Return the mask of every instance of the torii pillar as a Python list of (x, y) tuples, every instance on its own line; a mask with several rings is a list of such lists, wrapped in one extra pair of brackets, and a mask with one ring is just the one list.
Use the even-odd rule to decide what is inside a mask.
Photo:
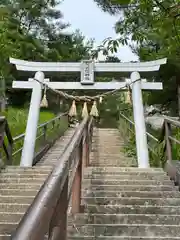
[(137, 72), (133, 72), (131, 75), (131, 82), (133, 83), (131, 89), (132, 87), (132, 95), (133, 111), (135, 127), (136, 147), (137, 154), (138, 166), (141, 168), (146, 168), (150, 167), (149, 160), (148, 146), (147, 139), (146, 129), (144, 113), (144, 109), (143, 105), (141, 81), (139, 81), (140, 77), (140, 74)]
[[(117, 89), (124, 88), (124, 90), (127, 90), (127, 83), (131, 83), (132, 92), (133, 108), (135, 126), (136, 140), (136, 145), (138, 165), (139, 168), (149, 168), (149, 161), (147, 139), (145, 122), (143, 105), (142, 94), (141, 90), (162, 90), (162, 82), (150, 82), (142, 81), (139, 73), (145, 74), (149, 72), (154, 72), (158, 71), (161, 65), (166, 63), (168, 59), (162, 59), (154, 61), (138, 63), (94, 63), (88, 60), (81, 62), (72, 63), (64, 62), (52, 63), (54, 62), (32, 62), (10, 58), (10, 62), (16, 65), (17, 70), (23, 71), (36, 72), (81, 72), (81, 81), (77, 82), (47, 82), (47, 85), (51, 88), (56, 89), (67, 90), (74, 89), (88, 90), (92, 89), (97, 90), (104, 90), (104, 91)], [(94, 72), (113, 73), (130, 73), (130, 79), (127, 78), (125, 82), (94, 82)], [(32, 94), (31, 103), (34, 104), (30, 108), (28, 119), (28, 125), (30, 125), (33, 120), (31, 116), (33, 115), (31, 111), (39, 111), (39, 97), (36, 105), (35, 103), (35, 94)], [(19, 88), (34, 89), (34, 83), (25, 81), (13, 81), (13, 88)], [(32, 153), (30, 158), (26, 152), (26, 156), (22, 154), (21, 162), (21, 166), (32, 166), (33, 158)], [(29, 141), (24, 142), (23, 150), (28, 148), (27, 144), (30, 144), (34, 142), (34, 134), (33, 136), (26, 131), (27, 137)], [(33, 124), (33, 130), (31, 126), (31, 130), (36, 134), (37, 122), (36, 120), (36, 124)], [(41, 96), (41, 90), (42, 89), (38, 88), (39, 93)], [(30, 126), (27, 126), (27, 129), (30, 129)]]

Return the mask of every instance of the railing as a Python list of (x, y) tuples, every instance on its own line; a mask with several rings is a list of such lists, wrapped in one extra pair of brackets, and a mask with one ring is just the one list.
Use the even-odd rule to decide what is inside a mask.
[[(147, 136), (148, 143), (148, 147), (150, 154), (151, 155), (155, 155), (153, 156), (159, 157), (159, 153), (160, 149), (156, 149), (158, 148), (159, 141), (158, 139), (148, 132), (146, 132)], [(127, 137), (129, 138), (131, 133), (132, 135), (133, 133), (134, 139), (135, 141), (135, 135), (134, 122), (121, 113), (120, 114), (120, 118), (121, 118), (126, 122), (126, 126), (124, 127), (122, 125), (122, 129), (123, 128), (127, 128), (130, 134), (128, 134)]]
[(76, 130), (67, 147), (59, 158), (59, 162), (43, 185), (27, 212), (22, 219), (11, 239), (16, 240), (39, 240), (44, 239), (45, 236), (52, 240), (59, 240), (57, 239), (66, 240), (67, 238), (67, 215), (70, 198), (72, 203), (71, 210), (73, 215), (81, 211), (81, 183), (83, 167), (89, 165), (89, 155), (92, 138), (93, 124), (93, 118), (85, 118), (79, 125)]
[[(176, 153), (179, 150), (179, 155), (177, 154), (176, 154), (176, 158), (180, 156), (180, 149), (180, 148), (176, 146), (180, 144), (180, 142), (177, 138), (173, 137), (174, 132), (176, 132), (175, 129), (180, 128), (180, 122), (164, 116), (164, 123), (161, 132), (162, 132), (160, 137), (158, 138), (154, 137), (151, 133), (146, 132), (148, 140), (148, 146), (150, 154), (150, 160), (153, 161), (152, 164), (154, 167), (157, 166), (166, 166), (166, 167), (171, 165), (171, 172), (172, 170), (172, 160), (173, 160), (175, 156), (173, 156), (173, 147), (177, 149)], [(121, 113), (120, 112), (120, 117), (127, 123), (126, 127), (130, 133), (134, 135), (135, 134), (134, 127), (134, 122)], [(151, 155), (154, 155), (154, 162), (153, 160), (153, 156)], [(175, 127), (174, 128), (174, 129), (171, 128)], [(166, 152), (166, 157), (165, 155)]]
[(68, 127), (68, 114), (66, 113), (62, 113), (64, 114), (60, 114), (56, 117), (49, 121), (38, 126), (38, 128), (36, 140), (36, 146), (34, 159), (33, 164), (36, 164), (39, 160), (48, 150), (60, 136), (62, 136), (65, 131)]
[[(38, 126), (37, 133), (36, 141), (35, 154), (33, 164), (36, 164), (39, 160), (47, 151), (53, 144), (63, 133), (67, 128), (68, 126), (68, 118), (67, 113), (62, 113), (64, 114), (60, 114), (56, 117), (49, 121), (42, 124)], [(2, 157), (4, 161), (7, 165), (12, 164), (12, 158), (13, 160), (13, 164), (19, 164), (20, 157), (22, 152), (25, 133), (22, 134), (13, 138), (12, 138), (7, 121), (5, 117), (1, 117), (0, 125), (2, 128), (2, 134), (1, 138), (3, 143), (3, 147), (6, 154)], [(8, 153), (6, 148), (5, 150), (7, 143), (7, 139), (8, 141), (8, 151), (9, 149)], [(5, 138), (4, 139), (4, 134), (3, 132), (4, 130), (7, 137)]]
[(173, 129), (173, 127), (177, 129), (178, 128), (180, 128), (180, 122), (167, 117), (164, 117), (164, 123), (163, 125), (162, 140), (163, 138), (164, 137), (166, 141), (166, 156), (168, 161), (172, 161), (173, 159), (173, 150), (172, 152), (173, 147), (173, 143), (175, 143), (176, 147), (178, 145), (180, 145), (180, 141), (177, 138), (173, 137), (173, 134), (175, 129)]
[(180, 140), (177, 138), (180, 138), (180, 131), (178, 131), (180, 128), (180, 122), (167, 117), (164, 117), (164, 122), (162, 132), (161, 142), (164, 138), (165, 140), (165, 147), (164, 151), (166, 154), (166, 166), (165, 164), (166, 170), (172, 179), (173, 180), (180, 186), (180, 166), (179, 162), (180, 152)]
[(6, 158), (6, 163), (9, 165), (13, 164), (12, 163), (12, 156), (13, 142), (13, 138), (12, 138), (8, 123), (5, 117), (1, 116), (0, 119), (0, 150), (1, 148), (0, 156), (1, 164), (0, 168), (3, 164), (2, 160), (3, 158), (4, 155)]

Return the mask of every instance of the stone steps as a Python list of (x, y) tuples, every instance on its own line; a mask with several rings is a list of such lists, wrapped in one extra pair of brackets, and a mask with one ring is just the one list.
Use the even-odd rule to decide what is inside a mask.
[(24, 214), (27, 209), (28, 208), (30, 204), (16, 203), (0, 203), (0, 212), (11, 213), (22, 213)]
[(164, 205), (164, 204), (160, 206), (152, 205), (125, 205), (111, 204), (105, 205), (106, 204), (101, 204), (95, 205), (97, 204), (91, 204), (93, 205), (87, 204), (89, 205), (85, 205), (85, 209), (84, 209), (86, 213), (92, 213), (111, 214), (120, 214), (118, 213), (125, 214), (155, 214), (174, 215), (178, 215), (180, 214), (180, 210), (179, 206), (174, 206)]
[(129, 237), (125, 236), (91, 236), (77, 235), (79, 236), (68, 237), (68, 240), (141, 240), (139, 239), (144, 240), (153, 240), (151, 239), (156, 240), (175, 240), (180, 239), (179, 237), (148, 237), (140, 236), (142, 237), (136, 236), (127, 236)]
[[(10, 189), (6, 188), (8, 189), (0, 189), (0, 197), (1, 195), (4, 196), (13, 196), (11, 195), (16, 196), (21, 196), (22, 194), (22, 189)], [(34, 196), (38, 193), (39, 189), (27, 189), (23, 190), (23, 196)]]
[(1, 170), (0, 175), (0, 240), (7, 240), (11, 239), (11, 234), (16, 228), (19, 222), (25, 213), (32, 202), (34, 198), (37, 194), (40, 188), (51, 172), (54, 166), (57, 162), (69, 139), (72, 135), (74, 130), (70, 130), (72, 131), (66, 132), (67, 136), (57, 141), (53, 147), (42, 159), (37, 165), (31, 168), (23, 168), (12, 166), (6, 168)]
[(120, 205), (125, 206), (140, 206), (141, 209), (144, 205), (144, 207), (153, 206), (164, 206), (162, 205), (171, 206), (176, 206), (174, 207), (180, 206), (180, 198), (147, 198), (143, 197), (143, 198), (134, 197), (128, 198), (130, 197), (100, 197), (96, 198), (88, 197), (82, 197), (82, 203), (88, 207), (88, 205), (93, 208), (96, 204), (101, 206), (105, 205), (110, 207), (108, 208), (112, 208), (114, 205), (116, 206)]
[(69, 216), (68, 220), (69, 224), (71, 224), (75, 222), (76, 227), (86, 224), (135, 224), (133, 223), (140, 224), (151, 224), (156, 225), (154, 224), (161, 225), (179, 225), (180, 221), (180, 215), (171, 215), (151, 214), (147, 215), (141, 214), (138, 215), (134, 214), (78, 214), (74, 217), (75, 216)]
[(93, 191), (89, 190), (89, 191), (84, 192), (84, 196), (87, 197), (92, 197), (96, 198), (101, 197), (127, 197), (132, 198), (130, 197), (143, 198), (180, 198), (180, 196), (179, 192), (175, 191)]
[(13, 231), (17, 228), (18, 222), (14, 223), (15, 222), (10, 222), (4, 223), (0, 221), (0, 230), (1, 234), (5, 234), (8, 235), (12, 234)]
[(15, 181), (15, 183), (11, 182), (10, 183), (6, 184), (8, 183), (0, 183), (0, 189), (11, 189), (24, 190), (28, 189), (31, 190), (35, 190), (40, 189), (41, 185), (42, 185), (40, 181), (40, 183), (33, 183), (29, 184), (29, 182), (18, 182), (18, 185)]
[(169, 180), (167, 180), (159, 181), (163, 179), (155, 180), (151, 180), (147, 179), (145, 180), (137, 179), (139, 180), (133, 179), (135, 180), (130, 179), (112, 180), (107, 180), (89, 179), (84, 179), (83, 181), (83, 185), (89, 186), (90, 184), (91, 186), (98, 185), (116, 185), (134, 185), (132, 184), (137, 185), (172, 185), (172, 182)]
[(122, 160), (114, 161), (110, 163), (109, 160), (105, 161), (99, 161), (97, 160), (96, 162), (90, 161), (90, 166), (97, 167), (110, 167), (114, 166), (114, 167), (118, 166), (127, 167), (137, 167), (137, 166), (136, 162), (132, 161), (127, 162), (127, 161)]
[(19, 212), (14, 213), (4, 212), (0, 212), (0, 222), (3, 223), (7, 223), (9, 222), (14, 223), (18, 223), (20, 221), (24, 214), (22, 213), (17, 213)]
[(129, 236), (127, 235), (134, 236), (140, 236), (138, 237), (149, 235), (152, 237), (160, 236), (163, 237), (172, 237), (170, 236), (178, 237), (180, 238), (179, 224), (177, 225), (165, 225), (159, 224), (161, 225), (153, 224), (113, 224), (115, 223), (110, 224), (106, 224), (102, 223), (104, 224), (87, 224), (83, 226), (81, 226), (69, 227), (68, 231), (69, 235), (79, 235), (79, 231), (81, 234), (92, 236)]
[(9, 204), (31, 204), (34, 198), (34, 196), (33, 195), (25, 196), (23, 193), (23, 196), (19, 195), (6, 195), (0, 196), (0, 204), (6, 203)]
[(123, 143), (118, 137), (118, 133), (114, 131), (97, 130), (93, 146), (94, 151), (91, 155), (91, 166), (86, 169), (83, 175), (82, 194), (82, 205), (84, 205), (84, 213), (69, 216), (68, 221), (68, 240), (93, 239), (100, 240), (135, 240), (140, 239), (149, 240), (168, 239), (166, 240), (180, 239), (180, 198), (179, 187), (176, 187), (164, 171), (160, 168), (141, 169), (134, 167), (128, 167), (136, 164), (134, 159), (130, 159), (124, 156), (122, 151)]
[[(101, 162), (101, 161), (108, 162), (109, 160), (109, 163), (117, 161), (131, 161), (134, 159), (132, 158), (127, 158), (126, 156), (122, 156), (122, 155), (120, 152), (118, 155), (110, 154), (112, 155), (106, 154), (100, 155), (96, 153), (94, 153), (90, 155), (90, 157), (91, 161), (96, 162), (96, 161)], [(103, 149), (102, 152), (104, 151)], [(121, 166), (120, 164), (119, 166)]]
[(84, 174), (84, 178), (90, 177), (97, 178), (102, 178), (104, 179), (106, 177), (112, 177), (116, 179), (117, 177), (126, 175), (137, 176), (142, 176), (140, 177), (149, 176), (166, 176), (168, 175), (164, 172), (157, 172), (159, 171), (153, 172), (141, 172), (137, 173), (137, 172), (120, 171), (118, 172), (114, 172), (113, 177), (111, 173), (110, 175), (109, 172), (103, 172), (103, 177), (101, 173), (95, 172), (85, 172)]
[(159, 172), (164, 173), (163, 169), (161, 168), (142, 168), (126, 167), (117, 167), (119, 166), (115, 167), (89, 167), (84, 171), (87, 173), (91, 172), (95, 173), (96, 172), (100, 174), (101, 173), (106, 173), (110, 174), (111, 173), (113, 174), (119, 172), (117, 173), (122, 172), (134, 172), (138, 174), (140, 172), (144, 173), (145, 172), (149, 173), (154, 172)]
[(143, 174), (139, 175), (127, 174), (112, 175), (104, 175), (102, 176), (101, 174), (100, 174), (93, 175), (89, 175), (91, 176), (84, 175), (84, 178), (87, 179), (92, 179), (102, 181), (110, 179), (111, 181), (116, 180), (114, 181), (123, 180), (131, 179), (134, 180), (132, 179), (139, 180), (159, 180), (161, 181), (165, 180), (169, 180), (169, 178), (168, 176), (164, 174), (163, 175), (159, 175), (151, 174), (153, 175), (148, 174), (144, 174), (143, 176)]
[(51, 172), (52, 170), (53, 169), (46, 166), (42, 166), (41, 168), (35, 166), (31, 168), (27, 168), (23, 167), (19, 168), (14, 166), (9, 166), (6, 168), (1, 170), (1, 172), (0, 176), (5, 173), (16, 174), (16, 173), (19, 174), (29, 174), (33, 175), (38, 174), (47, 174)]
[(134, 167), (132, 166), (136, 167), (137, 164), (133, 162), (128, 162), (128, 163), (123, 161), (122, 160), (120, 164), (119, 161), (115, 162), (109, 163), (109, 159), (107, 162), (90, 162), (90, 166), (99, 167), (108, 167), (121, 165), (119, 166), (125, 166), (123, 167), (127, 166)]
[(138, 185), (91, 185), (89, 184), (88, 186), (86, 185), (83, 186), (83, 190), (86, 191), (90, 191), (94, 192), (99, 191), (169, 191), (178, 190), (179, 188), (172, 185)]
[(34, 177), (29, 176), (29, 178), (27, 175), (26, 179), (24, 176), (24, 178), (20, 177), (14, 178), (16, 177), (12, 178), (14, 177), (10, 178), (8, 177), (0, 178), (0, 184), (6, 183), (7, 184), (17, 183), (16, 184), (22, 183), (27, 184), (27, 183), (31, 184), (35, 183), (36, 184), (43, 184), (45, 180), (48, 177), (39, 177), (39, 178), (34, 176)]
[[(126, 158), (122, 153), (123, 143), (117, 130), (103, 129), (94, 129), (93, 146), (94, 151), (91, 155), (91, 167), (86, 168), (83, 173), (82, 194), (82, 204), (84, 209), (84, 213), (72, 215), (68, 216), (68, 240), (80, 240), (84, 239), (89, 240), (135, 240), (139, 239), (150, 240), (171, 240), (180, 239), (180, 194), (178, 190), (161, 168), (142, 169), (131, 167), (136, 164), (133, 159)], [(16, 168), (12, 167), (2, 170), (0, 176), (0, 240), (5, 240), (9, 239), (12, 232), (17, 226), (20, 220), (32, 202), (36, 194), (58, 160), (71, 134), (63, 138), (63, 143), (56, 144), (40, 162), (36, 167), (30, 168)]]
[(37, 173), (31, 172), (23, 173), (25, 172), (21, 173), (22, 172), (12, 173), (9, 172), (5, 173), (1, 172), (0, 176), (0, 180), (6, 178), (10, 178), (8, 179), (15, 178), (28, 178), (33, 180), (35, 178), (46, 178), (49, 174), (51, 172), (43, 173), (39, 173), (41, 172)]

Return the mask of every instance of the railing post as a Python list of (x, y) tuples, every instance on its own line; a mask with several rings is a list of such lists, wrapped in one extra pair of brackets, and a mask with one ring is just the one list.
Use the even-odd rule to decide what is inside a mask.
[(82, 160), (83, 154), (83, 141), (82, 139), (78, 149), (76, 158), (77, 156), (79, 159), (79, 163), (77, 168), (76, 171), (72, 188), (72, 214), (75, 214), (81, 212), (81, 192), (82, 174), (82, 164), (83, 158)]
[(62, 191), (56, 207), (53, 214), (49, 229), (49, 234), (48, 239), (51, 240), (67, 240), (67, 218), (68, 200), (68, 176), (67, 178)]
[(7, 159), (8, 157), (7, 161), (8, 159), (7, 163), (8, 165), (12, 165), (13, 161), (12, 157), (13, 147), (13, 141), (10, 130), (8, 124), (7, 120), (6, 122), (5, 128), (7, 139), (8, 139), (7, 148), (8, 154)]
[(47, 129), (47, 125), (44, 125), (43, 129), (44, 133), (43, 131), (44, 142), (46, 142), (46, 137)]
[[(52, 124), (53, 130), (55, 127), (55, 121), (53, 119)], [(60, 120), (60, 119), (61, 118), (57, 119)]]
[(89, 164), (89, 146), (90, 148), (89, 143), (89, 137), (88, 126), (87, 124), (85, 136), (83, 140), (83, 168), (86, 168)]
[(88, 132), (88, 142), (89, 150), (88, 148), (88, 153), (89, 155), (92, 149), (92, 145), (93, 131), (93, 123), (94, 125), (93, 120), (94, 122), (93, 118), (92, 120), (89, 131)]
[(166, 145), (166, 152), (168, 160), (169, 161), (171, 162), (172, 160), (172, 150), (171, 139), (170, 141), (169, 137), (171, 134), (171, 127), (170, 123), (168, 123), (165, 119), (165, 131)]
[(84, 137), (83, 135), (83, 155), (82, 153), (83, 157), (82, 155), (83, 161), (83, 171), (84, 169), (85, 168), (87, 167), (87, 161), (86, 160), (87, 154), (86, 147), (87, 149), (86, 143), (87, 135), (87, 131)]
[[(0, 148), (3, 148), (4, 138), (5, 124), (5, 117), (0, 117)], [(2, 154), (0, 151), (0, 165), (2, 161), (3, 163), (3, 160), (1, 158), (3, 157), (1, 156)]]

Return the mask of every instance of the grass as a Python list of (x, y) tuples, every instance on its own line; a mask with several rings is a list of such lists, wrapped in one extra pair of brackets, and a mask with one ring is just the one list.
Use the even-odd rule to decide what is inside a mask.
[[(7, 118), (8, 123), (10, 127), (11, 133), (13, 137), (17, 136), (25, 132), (26, 128), (27, 119), (28, 115), (28, 109), (22, 109), (14, 108), (10, 107), (6, 113), (5, 114), (5, 115)], [(51, 112), (47, 111), (41, 111), (40, 113), (39, 120), (39, 124), (46, 122), (55, 117), (55, 114)]]
[[(59, 120), (61, 121), (57, 120), (53, 125), (52, 123), (48, 125), (46, 132), (46, 139), (44, 136), (44, 128), (39, 128), (37, 131), (37, 135), (38, 139), (36, 141), (35, 152), (37, 153), (46, 143), (51, 141), (56, 138), (60, 135), (66, 130), (68, 126), (67, 119), (63, 117)], [(9, 108), (7, 112), (2, 115), (6, 116), (12, 136), (13, 138), (25, 132), (28, 114), (28, 109), (24, 109), (12, 108), (13, 107)], [(24, 138), (21, 138), (21, 139), (15, 142), (14, 141), (13, 149), (13, 153), (18, 152), (13, 156), (13, 165), (19, 165), (21, 155), (21, 151), (16, 152), (23, 147)], [(39, 125), (43, 123), (47, 122), (54, 118), (55, 118), (55, 114), (49, 111), (45, 110), (41, 110), (40, 112), (39, 119)]]

